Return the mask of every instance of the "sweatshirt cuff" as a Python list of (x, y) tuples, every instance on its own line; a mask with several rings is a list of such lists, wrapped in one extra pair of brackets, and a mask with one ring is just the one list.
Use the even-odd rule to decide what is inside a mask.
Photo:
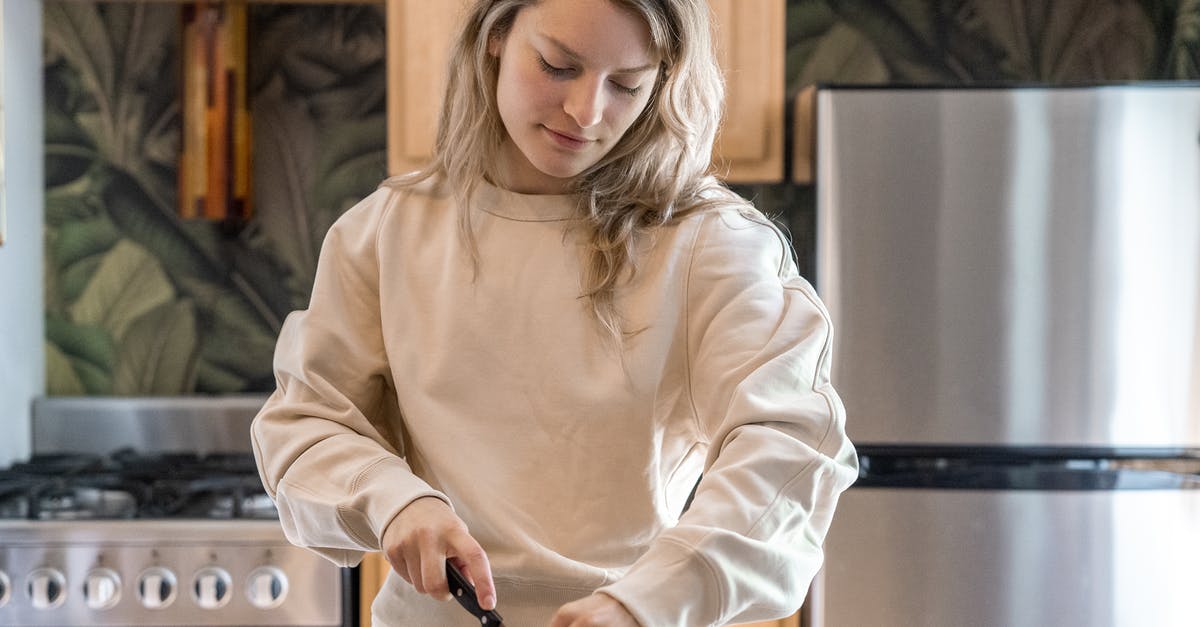
[(720, 583), (712, 567), (703, 556), (690, 547), (661, 536), (621, 579), (597, 590), (615, 598), (645, 627), (673, 626), (690, 627), (715, 624), (722, 615)]
[[(389, 456), (365, 469), (351, 488), (355, 504), (360, 506), (341, 510), (338, 515), (351, 527), (347, 531), (355, 535), (364, 534), (361, 540), (369, 540), (368, 546), (382, 551), (382, 536), (388, 525), (402, 510), (415, 500), (428, 496), (440, 499), (453, 511), (453, 506), (447, 497), (413, 474), (403, 459)], [(359, 520), (354, 520), (357, 513)]]

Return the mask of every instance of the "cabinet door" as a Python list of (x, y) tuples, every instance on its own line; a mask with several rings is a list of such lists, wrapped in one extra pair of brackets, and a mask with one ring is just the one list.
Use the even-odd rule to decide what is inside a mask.
[(442, 1), (418, 0), (387, 0), (386, 11), (387, 27), (387, 102), (388, 170), (392, 176), (424, 167), (432, 153), (444, 90), (445, 72), (454, 35), (467, 1), (463, 0)]
[[(775, 182), (783, 180), (784, 112), (785, 0), (710, 0), (717, 31), (718, 57), (727, 81), (727, 106), (724, 126), (717, 142), (713, 161), (720, 175), (729, 182)], [(448, 3), (419, 0), (387, 0), (388, 57), (388, 171), (396, 175), (425, 165), (434, 143), (445, 78), (444, 71), (455, 30), (467, 1), (458, 0)]]
[(358, 568), (359, 580), (359, 607), (360, 627), (371, 627), (371, 606), (375, 597), (381, 589), (390, 569), (390, 565), (381, 553), (367, 553)]
[(777, 182), (783, 180), (784, 124), (784, 71), (786, 16), (786, 0), (709, 0), (717, 30), (718, 59), (726, 79), (726, 111), (722, 129), (715, 148), (714, 163), (718, 173), (728, 182)]

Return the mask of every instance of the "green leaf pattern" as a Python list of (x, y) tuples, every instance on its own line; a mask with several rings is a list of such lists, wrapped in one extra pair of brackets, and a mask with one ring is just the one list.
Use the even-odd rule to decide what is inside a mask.
[(100, 326), (118, 342), (122, 341), (127, 326), (147, 312), (175, 299), (175, 291), (161, 267), (144, 249), (128, 240), (122, 239), (103, 256), (91, 280), (80, 295), (67, 309), (70, 319), (76, 323)]
[(1059, 84), (1093, 82), (1200, 78), (1200, 0), (789, 0), (788, 76), (790, 92), (814, 82), (938, 84), (947, 85), (991, 82)]
[(193, 389), (195, 376), (194, 367), (198, 340), (195, 307), (186, 300), (167, 301), (131, 320), (119, 346), (112, 392), (125, 395), (145, 394), (158, 395), (175, 395), (187, 393)]
[(1170, 45), (1168, 60), (1168, 77), (1178, 79), (1194, 79), (1200, 76), (1200, 0), (1182, 0)]
[(267, 391), (273, 387), (271, 360), (279, 327), (289, 311), (306, 305), (324, 232), (351, 203), (369, 193), (386, 174), (382, 6), (252, 6), (250, 16), (255, 218), (234, 234), (209, 221), (181, 221), (176, 212), (181, 123), (178, 77), (180, 7), (172, 3), (47, 1), (44, 5), (46, 120), (46, 346), (48, 387), (51, 394), (152, 395)]

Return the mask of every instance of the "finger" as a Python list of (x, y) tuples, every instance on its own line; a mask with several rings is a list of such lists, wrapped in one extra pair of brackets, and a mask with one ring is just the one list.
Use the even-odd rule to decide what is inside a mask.
[(407, 560), (406, 567), (407, 565), (408, 579), (409, 583), (413, 585), (414, 589), (419, 593), (424, 594), (426, 589), (420, 566), (420, 558)]
[(430, 551), (422, 555), (421, 574), (424, 584), (423, 592), (435, 598), (443, 600), (451, 600), (451, 595), (445, 573), (445, 554), (439, 551)]
[(560, 607), (551, 620), (549, 627), (570, 627), (576, 624), (576, 620), (583, 617), (577, 609), (578, 602), (573, 602)]
[(392, 569), (403, 579), (408, 583), (412, 584), (411, 578), (409, 574), (406, 561), (400, 551), (386, 552), (385, 557)]
[(482, 609), (492, 610), (496, 609), (497, 599), (489, 561), (486, 554), (480, 545), (468, 535), (463, 534), (452, 552), (452, 557), (455, 563), (476, 589), (476, 599)]
[(572, 618), (566, 611), (566, 607), (564, 606), (557, 611), (552, 618), (549, 624), (549, 627), (569, 627)]
[(409, 544), (403, 548), (403, 555), (407, 576), (406, 578), (413, 587), (419, 593), (424, 594), (426, 589), (421, 567), (422, 563), (422, 553), (419, 547)]

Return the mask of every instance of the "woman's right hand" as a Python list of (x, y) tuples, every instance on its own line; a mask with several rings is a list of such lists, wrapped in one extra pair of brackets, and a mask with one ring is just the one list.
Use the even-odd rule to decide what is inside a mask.
[(434, 497), (423, 497), (415, 500), (400, 511), (384, 530), (382, 541), (384, 554), (393, 569), (419, 592), (443, 600), (451, 599), (445, 571), (445, 560), (451, 560), (476, 588), (478, 604), (485, 609), (496, 609), (495, 590), (487, 555), (479, 544), (469, 533), (465, 524), (444, 501)]

